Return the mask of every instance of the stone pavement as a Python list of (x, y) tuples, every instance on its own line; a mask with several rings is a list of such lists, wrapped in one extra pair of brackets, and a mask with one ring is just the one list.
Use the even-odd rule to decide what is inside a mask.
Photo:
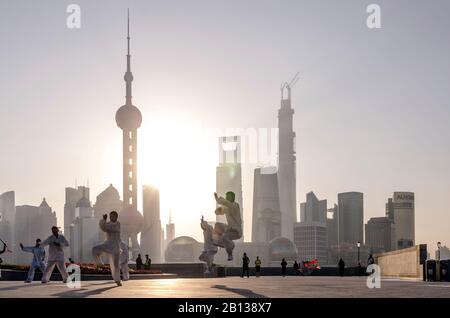
[(414, 281), (391, 279), (382, 279), (380, 289), (369, 289), (366, 285), (366, 277), (328, 277), (322, 276), (306, 277), (290, 276), (286, 277), (274, 276), (267, 276), (258, 278), (253, 277), (249, 278), (232, 277), (222, 278), (200, 278), (135, 280), (124, 282), (122, 287), (118, 287), (110, 281), (83, 281), (80, 289), (70, 289), (60, 282), (53, 282), (44, 285), (37, 281), (29, 284), (17, 281), (0, 281), (0, 297), (30, 297), (34, 298), (47, 297), (98, 297), (117, 298), (136, 297), (140, 298), (151, 297), (211, 298), (220, 297), (244, 297), (248, 298), (263, 297), (275, 298), (282, 297), (315, 297), (371, 297), (385, 297), (389, 298), (408, 297), (450, 297), (450, 283)]

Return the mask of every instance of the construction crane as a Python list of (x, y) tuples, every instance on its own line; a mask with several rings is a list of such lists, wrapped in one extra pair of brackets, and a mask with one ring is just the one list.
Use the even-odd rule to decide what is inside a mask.
[(300, 72), (297, 72), (290, 82), (285, 82), (281, 87), (281, 99), (284, 99), (284, 89), (286, 88), (288, 92), (288, 98), (290, 101), (291, 97), (291, 88), (297, 83), (300, 78), (299, 76)]

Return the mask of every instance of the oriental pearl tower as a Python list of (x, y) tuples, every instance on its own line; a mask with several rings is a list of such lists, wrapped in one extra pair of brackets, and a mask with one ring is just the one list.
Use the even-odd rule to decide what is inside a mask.
[(126, 87), (126, 103), (118, 109), (115, 117), (118, 127), (122, 129), (123, 133), (123, 208), (119, 215), (119, 220), (121, 224), (121, 235), (124, 242), (130, 245), (130, 250), (135, 258), (140, 251), (137, 235), (142, 229), (144, 219), (142, 215), (137, 209), (137, 130), (140, 126), (142, 121), (142, 115), (138, 108), (132, 104), (132, 86), (133, 76), (131, 70), (130, 57), (130, 33), (129, 12), (128, 10), (127, 31), (127, 70), (124, 76)]

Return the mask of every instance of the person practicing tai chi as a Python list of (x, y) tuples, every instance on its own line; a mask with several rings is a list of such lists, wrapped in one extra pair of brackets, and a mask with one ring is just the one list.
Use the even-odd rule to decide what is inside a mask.
[(32, 253), (33, 255), (32, 263), (31, 263), (25, 283), (30, 283), (34, 280), (34, 276), (36, 268), (40, 269), (40, 270), (43, 274), (45, 270), (45, 262), (44, 264), (45, 256), (45, 250), (41, 245), (41, 239), (37, 238), (36, 241), (35, 246), (24, 247), (22, 243), (20, 243), (20, 247), (22, 251)]
[(199, 257), (199, 260), (206, 263), (206, 269), (205, 274), (210, 274), (212, 270), (213, 262), (215, 254), (218, 252), (218, 247), (214, 244), (215, 240), (217, 242), (218, 238), (213, 236), (218, 236), (214, 232), (213, 227), (206, 221), (205, 221), (203, 215), (200, 224), (203, 231), (204, 239), (204, 249), (202, 253)]
[(120, 230), (120, 223), (116, 220), (118, 220), (118, 214), (115, 210), (109, 213), (110, 221), (111, 222), (107, 222), (107, 214), (103, 215), (103, 218), (100, 220), (99, 225), (100, 229), (106, 233), (106, 238), (105, 242), (99, 245), (93, 247), (92, 252), (95, 264), (103, 264), (100, 257), (105, 253), (109, 257), (109, 261), (112, 277), (118, 286), (121, 286), (120, 269), (120, 247), (121, 243)]
[(216, 215), (226, 215), (227, 224), (221, 223), (219, 222), (215, 224), (214, 231), (218, 234), (219, 238), (216, 245), (225, 248), (227, 252), (228, 256), (228, 261), (233, 261), (233, 252), (235, 245), (233, 241), (238, 239), (242, 237), (242, 221), (241, 217), (239, 204), (235, 200), (235, 196), (234, 192), (230, 191), (226, 193), (226, 198), (220, 197), (215, 192), (214, 195), (216, 201), (219, 206), (215, 211)]
[(49, 246), (47, 264), (45, 268), (44, 272), (42, 276), (42, 283), (47, 283), (50, 279), (52, 273), (55, 266), (56, 265), (61, 274), (63, 280), (63, 284), (67, 282), (68, 274), (65, 265), (64, 247), (68, 247), (69, 243), (62, 234), (59, 234), (59, 228), (55, 226), (51, 227), (52, 235), (42, 242), (42, 247)]
[(122, 240), (120, 243), (120, 247), (121, 251), (119, 259), (120, 268), (122, 275), (122, 280), (124, 281), (128, 281), (129, 279), (129, 269), (128, 265), (129, 259), (129, 247)]

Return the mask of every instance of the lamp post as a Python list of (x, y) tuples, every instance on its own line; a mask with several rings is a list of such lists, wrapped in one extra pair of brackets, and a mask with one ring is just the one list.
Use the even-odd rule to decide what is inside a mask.
[(441, 242), (437, 242), (436, 265), (436, 281), (440, 281), (440, 254)]
[(361, 244), (359, 240), (357, 243), (358, 257), (358, 266), (360, 263), (360, 248)]

